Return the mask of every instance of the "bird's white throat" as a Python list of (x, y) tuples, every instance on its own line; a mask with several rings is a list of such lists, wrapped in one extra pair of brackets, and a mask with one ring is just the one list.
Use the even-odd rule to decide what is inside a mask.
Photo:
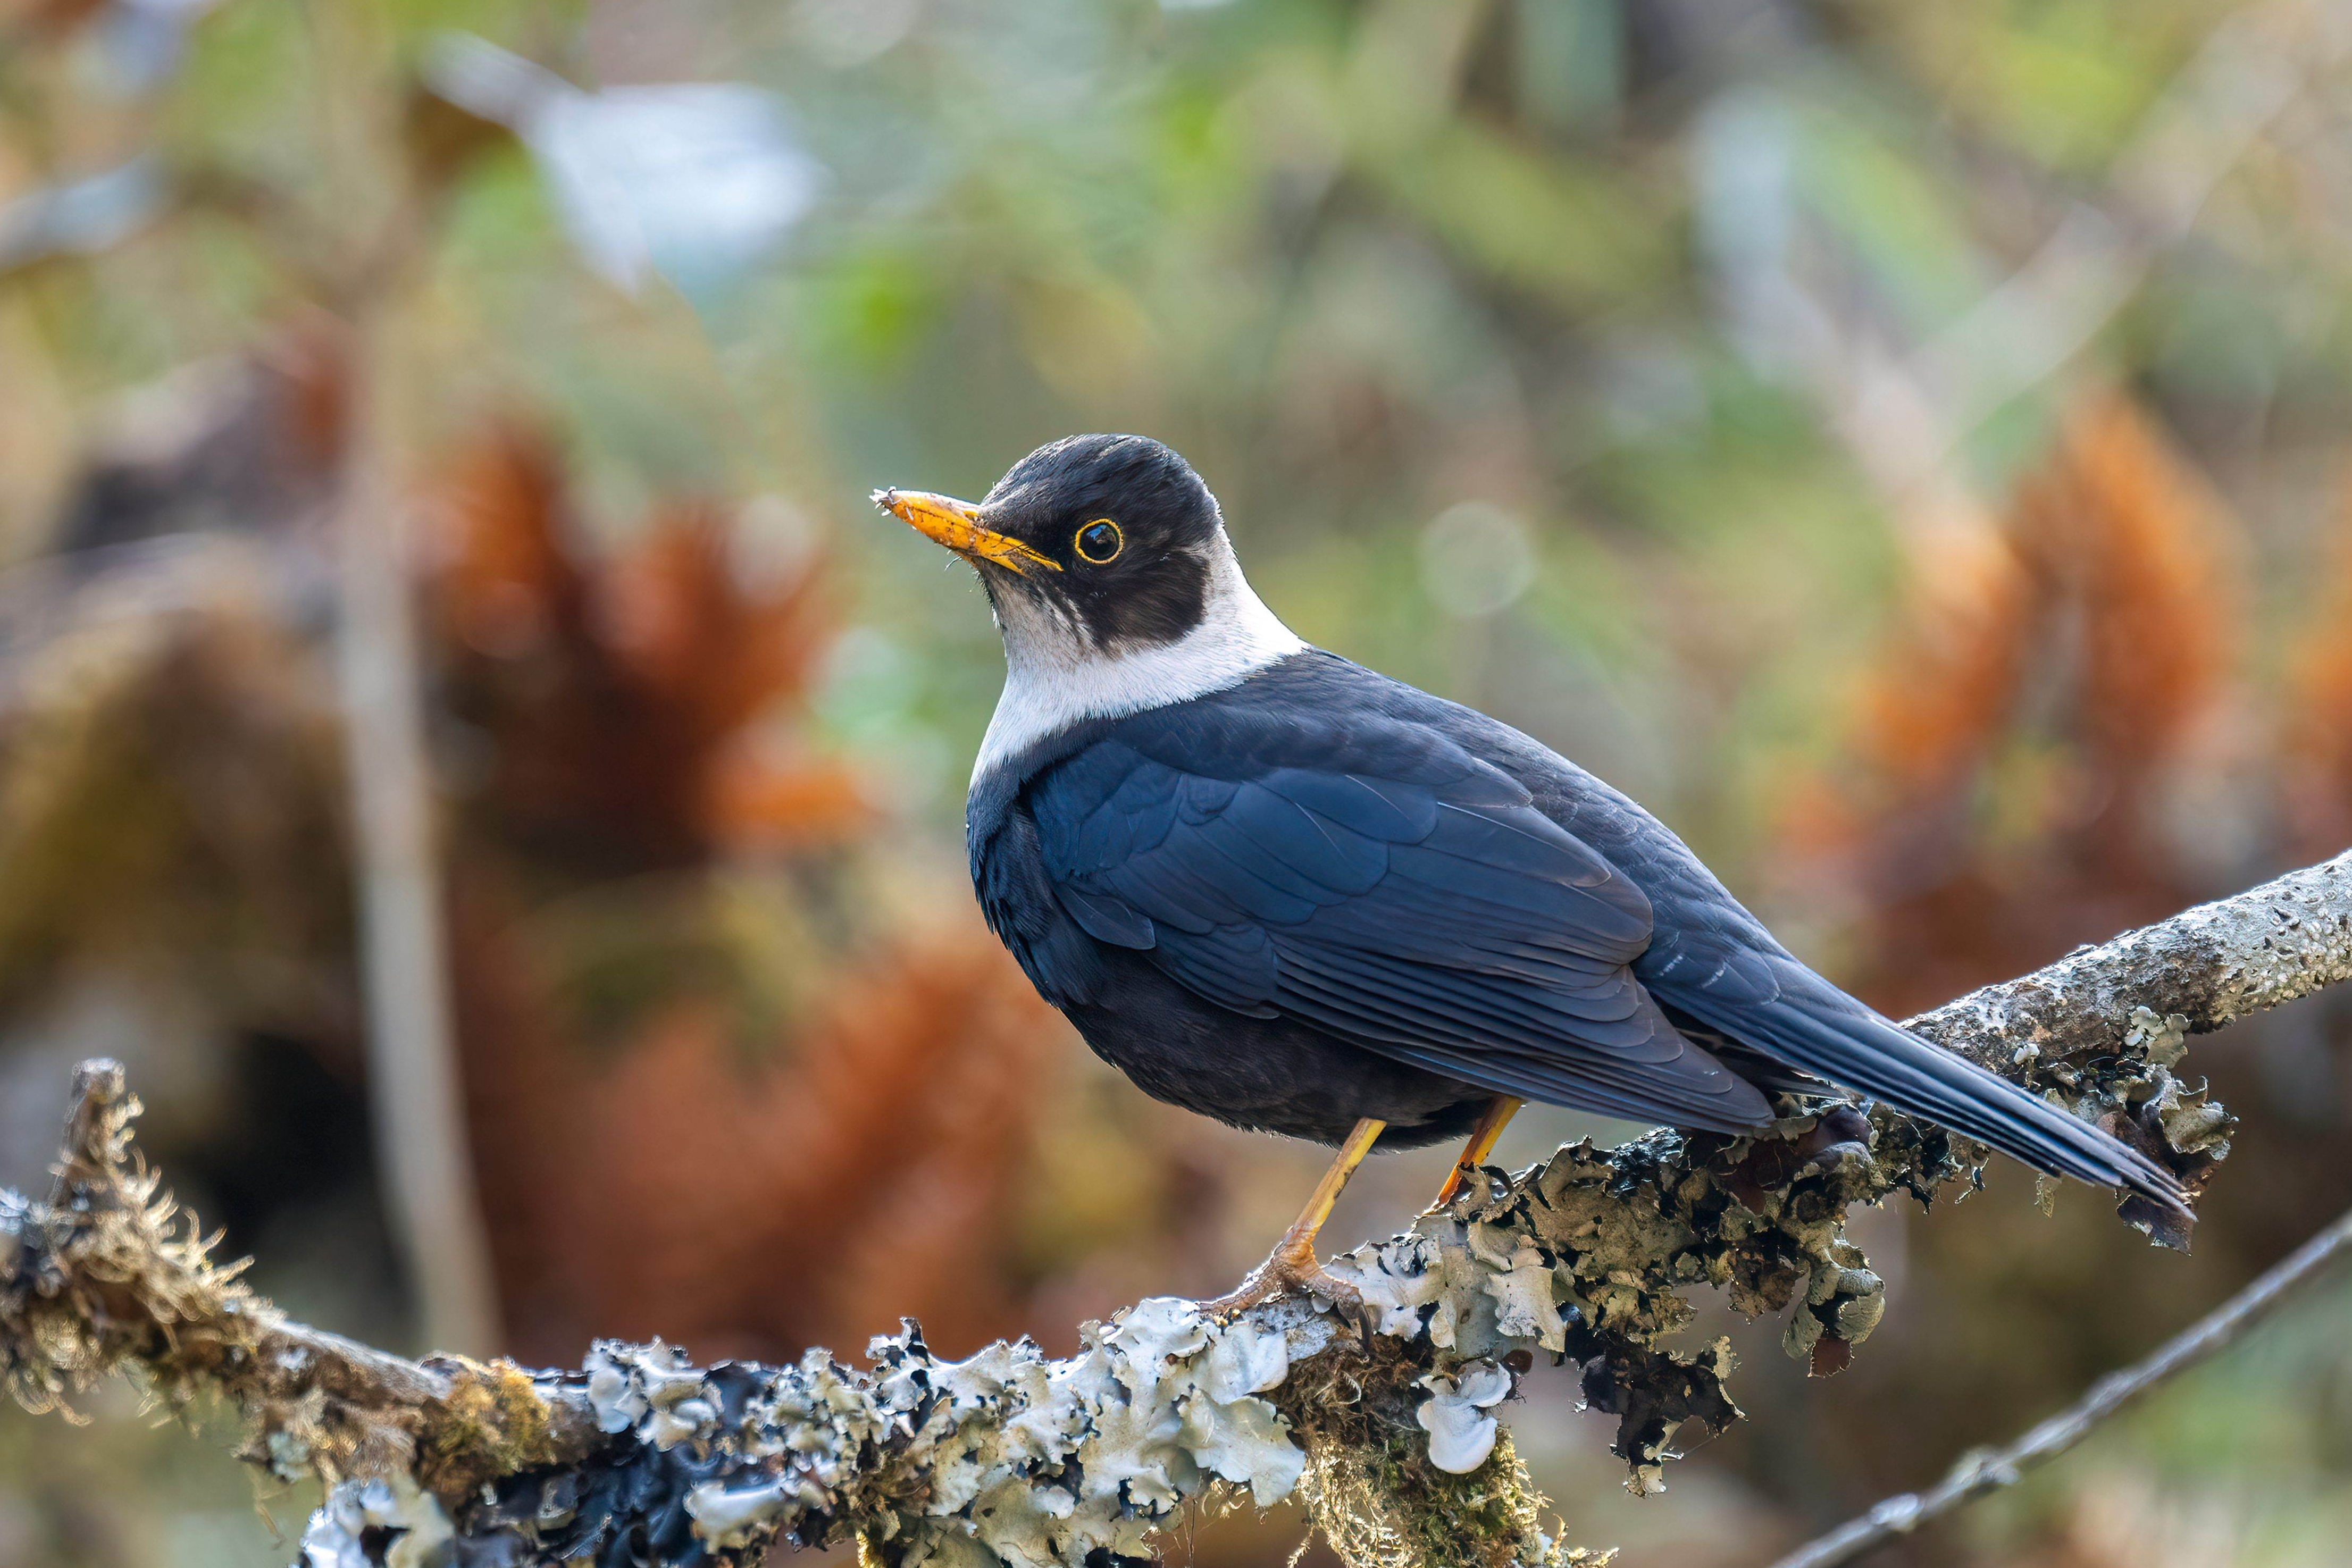
[(1118, 716), (1168, 706), (1238, 685), (1256, 672), (1307, 647), (1250, 588), (1222, 529), (1209, 546), (1208, 580), (1201, 622), (1172, 643), (1121, 652), (1100, 650), (1054, 610), (1017, 592), (993, 596), (1007, 660), (1007, 678), (974, 764), (974, 779), (1040, 739), (1088, 719)]

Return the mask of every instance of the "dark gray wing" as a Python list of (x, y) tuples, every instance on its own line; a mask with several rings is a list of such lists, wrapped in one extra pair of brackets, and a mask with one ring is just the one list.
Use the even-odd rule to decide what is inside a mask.
[(1344, 727), (1274, 709), (1192, 705), (1127, 722), (1034, 779), (1024, 794), (1055, 896), (1075, 922), (1098, 942), (1136, 951), (1202, 998), (1242, 1014), (1294, 1019), (1375, 1051), (1498, 1092), (1686, 1127), (1737, 1131), (1770, 1118), (1763, 1095), (1676, 1031), (1628, 967), (1651, 943), (1649, 900), (1603, 857), (1537, 810), (1524, 788), (1424, 726), (1354, 714)]

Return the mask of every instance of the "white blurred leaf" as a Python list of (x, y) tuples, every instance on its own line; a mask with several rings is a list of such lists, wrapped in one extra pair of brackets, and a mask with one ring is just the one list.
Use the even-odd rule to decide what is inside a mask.
[(100, 254), (130, 236), (163, 212), (168, 193), (166, 183), (153, 160), (142, 155), (103, 172), (70, 183), (38, 188), (0, 206), (0, 270), (53, 256)]
[(725, 283), (770, 256), (811, 208), (824, 181), (825, 170), (801, 148), (775, 96), (738, 82), (624, 86), (591, 93), (478, 38), (452, 35), (428, 55), (424, 73), (433, 89), (463, 110), (510, 127), (533, 153), (573, 240), (591, 265), (618, 285), (635, 291), (652, 270), (688, 291)]

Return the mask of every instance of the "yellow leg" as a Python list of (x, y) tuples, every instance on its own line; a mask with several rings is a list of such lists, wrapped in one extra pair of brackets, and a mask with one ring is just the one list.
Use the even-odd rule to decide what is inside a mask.
[(1360, 1119), (1315, 1187), (1293, 1229), (1313, 1239), (1328, 1217), (1337, 1200), (1386, 1125), (1381, 1119)]
[(1518, 1097), (1498, 1094), (1489, 1102), (1465, 1146), (1431, 1207), (1431, 1212), (1443, 1207), (1455, 1197), (1475, 1171), (1485, 1164), (1504, 1130), (1524, 1102)]
[(1319, 1263), (1316, 1245), (1317, 1237), (1340, 1195), (1386, 1125), (1381, 1119), (1360, 1119), (1311, 1193), (1302, 1212), (1267, 1257), (1234, 1291), (1200, 1304), (1203, 1313), (1217, 1317), (1250, 1308), (1286, 1290), (1307, 1290), (1345, 1304), (1360, 1299), (1355, 1289), (1328, 1273)]

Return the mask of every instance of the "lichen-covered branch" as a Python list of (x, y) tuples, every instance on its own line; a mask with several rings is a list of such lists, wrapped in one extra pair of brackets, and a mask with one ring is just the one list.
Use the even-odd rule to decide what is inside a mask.
[(73, 1396), (115, 1370), (133, 1373), (164, 1407), (177, 1412), (205, 1393), (220, 1394), (249, 1417), (251, 1439), (241, 1456), (288, 1480), (316, 1475), (329, 1481), (403, 1475), (419, 1488), (454, 1497), (518, 1468), (573, 1461), (599, 1439), (585, 1416), (540, 1397), (528, 1376), (510, 1365), (441, 1356), (418, 1364), (287, 1320), (210, 1257), (212, 1246), (130, 1151), (130, 1122), (139, 1110), (117, 1063), (96, 1060), (81, 1066), (54, 1190), (43, 1204), (0, 1191), (0, 1377), (19, 1402), (34, 1411), (68, 1408)]
[[(1836, 1370), (1878, 1320), (1880, 1281), (1841, 1232), (1848, 1207), (1974, 1179), (1983, 1151), (1883, 1110), (1812, 1103), (1754, 1139), (1657, 1133), (1612, 1151), (1574, 1145), (1517, 1176), (1498, 1172), (1407, 1232), (1334, 1261), (1365, 1296), (1360, 1322), (1312, 1300), (1280, 1299), (1220, 1323), (1177, 1300), (1150, 1300), (1087, 1332), (1078, 1355), (1054, 1361), (1024, 1340), (951, 1363), (932, 1354), (915, 1327), (875, 1342), (862, 1368), (814, 1349), (795, 1365), (693, 1364), (671, 1347), (600, 1343), (578, 1373), (547, 1373), (448, 1358), (412, 1364), (288, 1322), (215, 1265), (128, 1154), (129, 1098), (117, 1068), (86, 1068), (56, 1191), (46, 1204), (0, 1197), (0, 1370), (26, 1404), (53, 1406), (115, 1369), (141, 1376), (167, 1406), (216, 1389), (247, 1419), (247, 1458), (285, 1479), (315, 1472), (333, 1488), (303, 1539), (306, 1564), (751, 1563), (773, 1542), (861, 1542), (881, 1563), (1035, 1565), (1138, 1558), (1186, 1506), (1304, 1499), (1346, 1559), (1359, 1564), (1566, 1563), (1495, 1413), (1538, 1354), (1575, 1362), (1588, 1404), (1612, 1416), (1637, 1487), (1656, 1488), (1676, 1430), (1734, 1421), (1728, 1346), (1675, 1347), (1695, 1287), (1719, 1287), (1748, 1313), (1790, 1310), (1785, 1344), (1819, 1372)], [(2187, 1036), (2352, 976), (2352, 854), (2147, 928), (1926, 1015), (1915, 1027), (2116, 1129), (2199, 1186), (2227, 1149), (2228, 1116), (2174, 1075)]]

